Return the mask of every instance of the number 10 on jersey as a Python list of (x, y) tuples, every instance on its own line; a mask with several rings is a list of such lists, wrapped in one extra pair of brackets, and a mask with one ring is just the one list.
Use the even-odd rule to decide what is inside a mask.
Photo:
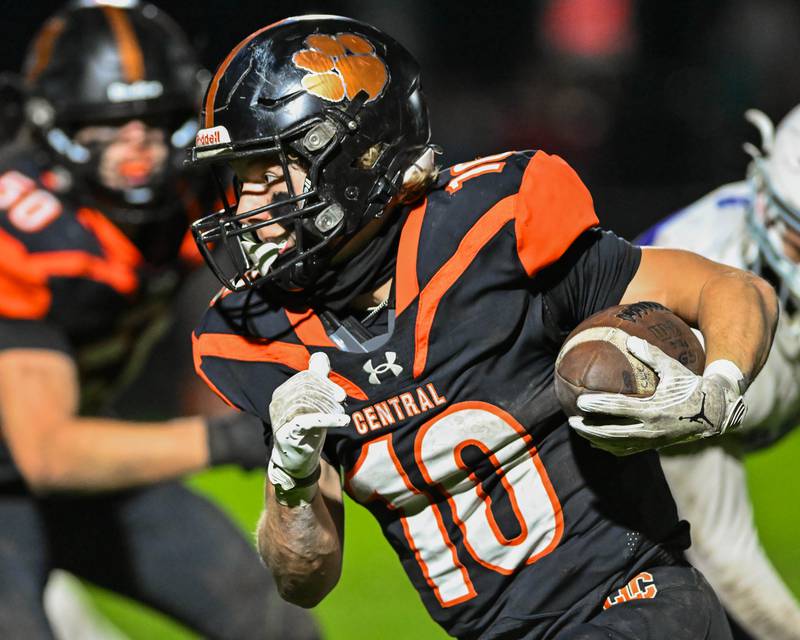
[[(391, 433), (364, 444), (359, 459), (347, 475), (347, 490), (358, 502), (365, 503), (377, 499), (399, 512), (405, 538), (428, 584), (443, 607), (453, 606), (478, 595), (462, 559), (464, 553), (487, 569), (506, 575), (541, 558), (557, 546), (563, 532), (563, 518), (559, 502), (537, 452), (524, 428), (507, 412), (485, 402), (462, 402), (452, 406), (420, 427), (414, 442), (414, 463), (425, 480), (426, 487), (415, 487), (395, 452)], [(516, 524), (516, 535), (507, 538), (497, 521), (491, 498), (482, 482), (464, 460), (463, 452), (468, 447), (475, 447), (490, 461), (494, 474), (506, 493)], [(454, 544), (451, 533), (456, 526), (464, 546)], [(437, 498), (437, 494), (445, 496), (446, 505)]]

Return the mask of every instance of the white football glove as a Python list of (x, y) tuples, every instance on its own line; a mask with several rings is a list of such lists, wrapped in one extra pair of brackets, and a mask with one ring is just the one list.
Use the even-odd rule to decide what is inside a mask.
[(577, 400), (577, 407), (585, 413), (595, 413), (622, 418), (618, 424), (606, 424), (607, 418), (595, 421), (579, 416), (568, 417), (570, 426), (597, 447), (618, 455), (626, 455), (721, 434), (740, 426), (746, 411), (740, 388), (740, 382), (743, 378), (736, 365), (729, 361), (719, 360), (708, 366), (703, 376), (698, 376), (657, 347), (639, 338), (630, 336), (625, 343), (629, 351), (658, 374), (659, 382), (653, 395), (645, 398), (637, 398), (621, 394), (599, 393), (580, 395)]
[(275, 390), (269, 406), (269, 411), (273, 436), (273, 445), (268, 468), (269, 481), (286, 491), (313, 483), (317, 480), (320, 456), (328, 428), (343, 427), (349, 425), (350, 417), (344, 413), (345, 391), (329, 379), (330, 363), (327, 354), (318, 352), (311, 355), (308, 369), (294, 375)]

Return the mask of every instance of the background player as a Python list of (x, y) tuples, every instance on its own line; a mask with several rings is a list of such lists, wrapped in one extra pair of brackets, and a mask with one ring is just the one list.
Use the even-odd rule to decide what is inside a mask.
[(641, 244), (689, 249), (714, 260), (753, 271), (770, 281), (779, 292), (782, 309), (775, 340), (767, 363), (746, 394), (749, 411), (741, 431), (721, 441), (710, 441), (689, 451), (662, 451), (662, 464), (681, 515), (691, 522), (693, 544), (687, 556), (706, 575), (735, 621), (756, 639), (800, 639), (800, 607), (769, 561), (758, 539), (747, 489), (743, 457), (748, 452), (770, 446), (794, 428), (800, 420), (800, 318), (797, 313), (800, 296), (800, 168), (800, 106), (784, 117), (776, 132), (767, 115), (751, 109), (746, 117), (760, 128), (763, 149), (745, 145), (753, 157), (748, 180), (722, 186), (705, 197), (654, 226), (639, 238)]
[[(722, 610), (704, 579), (681, 560), (687, 533), (678, 521), (654, 452), (619, 458), (597, 450), (567, 427), (552, 390), (553, 363), (562, 339), (583, 318), (614, 303), (649, 299), (660, 301), (709, 334), (707, 371), (699, 377), (639, 340), (628, 347), (663, 373), (654, 402), (679, 395), (652, 417), (650, 407), (640, 413), (646, 429), (668, 430), (703, 407), (710, 422), (681, 437), (697, 437), (735, 428), (741, 415), (740, 390), (766, 359), (777, 311), (774, 293), (764, 280), (681, 251), (642, 251), (599, 229), (587, 189), (563, 161), (542, 152), (504, 153), (456, 165), (436, 179), (417, 65), (400, 44), (368, 25), (342, 18), (314, 16), (284, 20), (254, 33), (235, 48), (218, 69), (208, 88), (193, 159), (230, 161), (238, 177), (239, 203), (193, 225), (208, 263), (230, 290), (216, 298), (195, 337), (197, 370), (226, 400), (268, 422), (272, 452), (258, 544), (287, 599), (312, 607), (334, 587), (340, 573), (343, 530), (339, 470), (349, 493), (375, 515), (432, 615), (451, 634), (462, 637), (684, 637), (730, 637)], [(212, 242), (224, 245), (217, 255), (208, 250)], [(670, 275), (681, 272), (680, 288)]]
[(1, 637), (51, 638), (41, 594), (51, 569), (60, 568), (161, 610), (205, 636), (217, 638), (314, 637), (313, 623), (307, 613), (283, 603), (249, 542), (218, 509), (170, 479), (215, 465), (237, 464), (248, 470), (261, 466), (264, 453), (258, 422), (232, 413), (209, 419), (197, 416), (156, 423), (127, 422), (107, 413), (116, 391), (128, 381), (168, 322), (170, 302), (184, 277), (197, 264), (186, 229), (205, 201), (191, 175), (181, 170), (185, 146), (195, 137), (194, 111), (200, 91), (200, 71), (181, 31), (153, 5), (80, 2), (71, 4), (45, 23), (32, 45), (25, 67), (27, 127), (0, 160), (0, 415), (0, 633)]

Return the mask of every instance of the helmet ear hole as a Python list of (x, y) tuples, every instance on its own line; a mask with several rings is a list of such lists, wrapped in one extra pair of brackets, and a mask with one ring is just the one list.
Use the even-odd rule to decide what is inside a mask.
[(353, 161), (351, 167), (366, 170), (373, 169), (379, 161), (384, 151), (389, 146), (385, 143), (378, 143), (373, 145), (359, 157)]

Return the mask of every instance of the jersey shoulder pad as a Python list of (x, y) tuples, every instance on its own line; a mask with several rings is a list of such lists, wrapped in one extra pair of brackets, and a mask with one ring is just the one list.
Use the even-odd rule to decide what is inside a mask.
[[(258, 290), (234, 293), (224, 289), (213, 300), (192, 336), (195, 371), (211, 389), (229, 405), (268, 420), (268, 403), (275, 388), (297, 371), (307, 369), (310, 352), (298, 334), (303, 332), (298, 326), (308, 314), (293, 314), (266, 301)], [(320, 323), (318, 331), (327, 340)]]
[(474, 160), (455, 164), (445, 170), (439, 175), (436, 185), (436, 190), (443, 190), (453, 201), (478, 199), (482, 202), (491, 203), (518, 191), (520, 181), (529, 162), (537, 152), (530, 150), (524, 151), (509, 151), (478, 158)]
[(746, 222), (746, 212), (752, 197), (752, 191), (748, 182), (738, 182), (721, 186), (693, 203), (659, 221), (635, 239), (633, 243), (643, 246), (655, 246), (690, 250), (711, 259), (740, 267), (744, 265), (742, 251), (747, 242), (748, 234)]
[(450, 261), (460, 261), (471, 256), (499, 233), (504, 232), (509, 244), (512, 258), (515, 253), (519, 264), (529, 276), (558, 259), (583, 231), (598, 224), (590, 194), (577, 175), (562, 158), (540, 151), (524, 151), (503, 153), (456, 165), (442, 173), (425, 200), (412, 210), (404, 226), (398, 258), (403, 269), (417, 266), (419, 286), (424, 286)]

